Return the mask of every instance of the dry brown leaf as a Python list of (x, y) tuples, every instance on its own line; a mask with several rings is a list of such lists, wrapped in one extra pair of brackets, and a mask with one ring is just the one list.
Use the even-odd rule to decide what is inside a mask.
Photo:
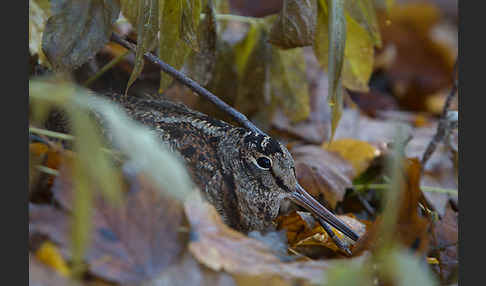
[(334, 209), (337, 203), (343, 200), (346, 189), (352, 186), (351, 178), (355, 177), (354, 176), (353, 166), (338, 156), (316, 146), (309, 145), (292, 148), (291, 152), (294, 158), (297, 178), (302, 187), (313, 196), (318, 197), (322, 196), (324, 200), (330, 208)]
[(455, 58), (455, 52), (451, 50), (451, 46), (446, 44), (433, 33), (434, 29), (439, 23), (441, 15), (437, 6), (430, 3), (406, 3), (394, 5), (389, 14), (380, 16), (380, 27), (384, 44), (384, 51), (394, 50), (395, 56), (390, 58), (390, 62), (385, 65), (385, 72), (391, 83), (394, 95), (399, 99), (400, 104), (408, 109), (425, 111), (428, 107), (427, 97), (445, 88), (449, 88), (452, 82), (452, 75)]
[[(392, 142), (396, 129), (396, 123), (390, 120), (377, 120), (361, 114), (358, 110), (352, 109), (345, 109), (339, 125), (336, 132), (335, 139), (350, 138), (371, 143), (380, 144), (384, 142)], [(411, 135), (412, 129), (410, 128), (406, 131)]]
[(419, 202), (422, 202), (423, 195), (419, 185), (421, 176), (421, 166), (419, 160), (415, 158), (413, 159), (407, 159), (404, 166), (406, 174), (406, 184), (399, 200), (400, 206), (398, 221), (398, 227), (395, 238), (401, 241), (404, 245), (410, 247), (415, 250), (422, 253), (426, 251), (428, 246), (428, 236), (429, 220), (425, 217), (421, 216), (418, 211)]
[[(85, 254), (85, 260), (93, 274), (104, 279), (121, 283), (135, 283), (154, 277), (159, 274), (176, 260), (182, 253), (187, 234), (178, 230), (183, 224), (184, 216), (181, 204), (154, 187), (142, 174), (136, 174), (129, 182), (124, 199), (120, 206), (113, 206), (99, 197), (96, 198), (92, 212), (93, 232), (91, 238), (90, 245)], [(55, 183), (53, 190), (56, 199), (65, 210), (59, 211), (50, 206), (38, 207), (33, 207), (30, 212), (30, 225), (31, 235), (38, 233), (45, 235), (60, 246), (61, 251), (68, 257), (70, 256), (71, 233), (69, 212), (72, 208), (72, 180), (67, 170), (63, 170)]]
[[(399, 205), (398, 214), (394, 232), (392, 236), (393, 241), (401, 244), (415, 252), (423, 254), (427, 252), (429, 245), (429, 219), (419, 214), (419, 202), (423, 204), (423, 194), (419, 187), (420, 175), (420, 165), (419, 160), (415, 159), (405, 159), (404, 164), (404, 168), (405, 182), (401, 193), (398, 199)], [(379, 230), (382, 222), (382, 217), (378, 216), (374, 223), (369, 227), (369, 231), (358, 242), (356, 246), (356, 252), (359, 253), (364, 250), (373, 249), (379, 247), (381, 243), (381, 238), (377, 236)]]
[(143, 286), (184, 286), (188, 285), (211, 286), (234, 286), (238, 285), (233, 277), (227, 273), (214, 271), (205, 266), (198, 263), (188, 250), (186, 251), (183, 256), (177, 264), (172, 265), (158, 277), (147, 283)]
[[(436, 150), (423, 168), (424, 170), (421, 180), (420, 185), (424, 186), (458, 190), (458, 178), (454, 165), (453, 154), (449, 148), (443, 144), (439, 144)], [(406, 155), (409, 157), (421, 157), (426, 149), (430, 141), (435, 134), (436, 130), (436, 123), (430, 126), (414, 129), (413, 136), (406, 149)], [(459, 196), (438, 192), (424, 192), (423, 193), (429, 206), (441, 216), (445, 215), (447, 204), (450, 199), (457, 200)], [(452, 143), (457, 145), (458, 137), (452, 137)]]
[(71, 70), (77, 68), (95, 55), (107, 43), (112, 32), (112, 24), (117, 20), (120, 10), (119, 1), (94, 1), (64, 0), (51, 3), (51, 10), (52, 16), (48, 19), (43, 33), (42, 44), (42, 48), (54, 69), (67, 70)]
[(268, 41), (273, 44), (285, 49), (313, 45), (317, 16), (317, 2), (314, 0), (308, 0), (304, 1), (298, 0), (291, 0), (289, 1), (284, 1), (284, 6), (281, 11), (277, 20), (273, 24), (270, 33)]
[(443, 283), (447, 284), (457, 276), (459, 263), (458, 250), (458, 213), (453, 210), (449, 203), (445, 215), (442, 219), (433, 225), (433, 230), (431, 255), (437, 258), (439, 262), (438, 268), (434, 268), (438, 273)]
[(247, 279), (251, 280), (260, 277), (267, 279), (273, 278), (285, 281), (292, 281), (303, 280), (314, 283), (319, 283), (323, 281), (325, 271), (328, 267), (328, 263), (323, 261), (289, 262), (283, 262), (264, 244), (232, 229), (225, 225), (212, 205), (197, 199), (189, 200), (185, 203), (185, 211), (191, 225), (192, 240), (189, 244), (190, 251), (199, 262), (216, 271), (225, 271), (241, 279)]

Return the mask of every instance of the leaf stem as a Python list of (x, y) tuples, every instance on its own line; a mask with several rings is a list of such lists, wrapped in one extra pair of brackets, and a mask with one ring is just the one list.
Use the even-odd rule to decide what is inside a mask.
[(85, 81), (84, 85), (86, 86), (90, 86), (91, 84), (92, 83), (100, 77), (107, 71), (120, 62), (124, 57), (130, 53), (130, 50), (126, 50), (125, 52), (119, 55), (113, 59), (108, 63), (94, 75), (87, 80)]
[[(236, 21), (240, 22), (253, 24), (262, 21), (262, 18), (244, 16), (229, 14), (215, 14), (215, 18), (220, 21)], [(202, 20), (206, 17), (206, 14), (202, 13), (200, 17), (201, 21)]]
[[(354, 185), (353, 188), (354, 190), (359, 191), (370, 189), (385, 190), (389, 189), (391, 185), (387, 184), (362, 184), (358, 185)], [(431, 192), (444, 193), (458, 196), (458, 191), (454, 189), (449, 189), (437, 187), (427, 186), (420, 186), (421, 190), (427, 192)]]
[(37, 165), (36, 168), (37, 169), (42, 172), (46, 173), (50, 175), (57, 176), (59, 175), (59, 171), (56, 170), (45, 166), (39, 165)]
[(31, 132), (37, 134), (44, 135), (48, 137), (60, 139), (65, 140), (72, 141), (74, 140), (74, 136), (67, 134), (57, 132), (39, 128), (33, 127), (29, 127), (29, 132)]

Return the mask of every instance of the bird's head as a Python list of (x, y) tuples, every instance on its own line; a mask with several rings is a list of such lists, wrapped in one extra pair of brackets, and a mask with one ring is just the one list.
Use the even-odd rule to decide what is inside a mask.
[(353, 240), (358, 240), (358, 235), (305, 191), (297, 181), (294, 162), (293, 158), (287, 148), (271, 137), (253, 132), (245, 132), (239, 145), (241, 146), (235, 154), (239, 158), (234, 158), (233, 162), (239, 170), (243, 170), (237, 191), (241, 214), (248, 216), (244, 219), (249, 230), (262, 228), (269, 225), (278, 214), (280, 204), (283, 199), (289, 199), (325, 221)]

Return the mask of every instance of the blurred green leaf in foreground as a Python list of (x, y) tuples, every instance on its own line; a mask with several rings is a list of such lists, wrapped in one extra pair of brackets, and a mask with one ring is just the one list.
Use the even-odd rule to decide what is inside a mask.
[[(127, 162), (137, 169), (144, 172), (160, 189), (168, 191), (176, 198), (183, 199), (193, 190), (192, 182), (180, 159), (159, 142), (147, 128), (129, 119), (119, 107), (105, 99), (93, 95), (88, 91), (82, 88), (61, 80), (30, 80), (29, 85), (29, 92), (32, 115), (31, 124), (40, 125), (50, 109), (55, 108), (65, 111), (74, 136), (74, 149), (75, 153), (73, 167), (74, 175), (73, 180), (75, 192), (73, 206), (73, 263), (77, 266), (81, 265), (83, 255), (90, 237), (91, 221), (91, 212), (93, 191), (98, 189), (102, 191), (103, 195), (115, 204), (120, 201), (121, 179), (112, 159), (105, 150), (107, 146), (114, 148), (125, 156)], [(101, 130), (93, 119), (93, 112), (102, 122), (106, 131), (105, 135), (110, 138), (110, 144), (103, 144), (103, 140), (97, 130)]]

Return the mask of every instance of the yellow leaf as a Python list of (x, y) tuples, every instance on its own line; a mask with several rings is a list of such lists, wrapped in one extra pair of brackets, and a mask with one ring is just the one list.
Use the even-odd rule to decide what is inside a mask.
[(255, 47), (258, 47), (258, 43), (260, 39), (261, 33), (261, 26), (257, 25), (251, 25), (244, 40), (243, 40), (235, 46), (235, 63), (239, 78), (241, 79), (243, 76), (249, 59), (251, 55), (254, 51)]
[(63, 276), (70, 276), (70, 270), (58, 249), (52, 242), (46, 241), (40, 247), (36, 252), (36, 257), (42, 262), (54, 268), (57, 272)]
[(144, 54), (150, 50), (157, 36), (158, 28), (158, 15), (159, 9), (158, 4), (159, 4), (158, 0), (139, 0), (138, 5), (137, 41), (137, 46), (136, 51), (135, 64), (126, 87), (125, 94), (126, 95), (130, 86), (131, 86), (141, 73), (144, 65)]
[(427, 257), (427, 263), (430, 264), (439, 264), (439, 260), (438, 262), (437, 258), (433, 257)]
[(355, 20), (368, 32), (374, 43), (378, 48), (382, 48), (382, 42), (376, 11), (374, 0), (346, 0), (345, 3), (345, 8), (351, 17)]
[[(184, 39), (182, 33), (183, 32), (182, 25), (184, 9), (186, 6), (180, 0), (159, 0), (159, 26), (160, 30), (159, 45), (159, 58), (176, 69), (180, 69), (183, 65), (186, 58), (191, 50), (190, 47)], [(170, 84), (173, 80), (173, 78), (161, 70), (161, 76), (159, 92), (162, 93)]]
[[(374, 56), (374, 46), (375, 40), (373, 40), (368, 31), (364, 28), (345, 11), (346, 27), (346, 42), (344, 52), (344, 60), (342, 72), (342, 80), (343, 86), (351, 90), (365, 92), (369, 90), (368, 82), (372, 72)], [(326, 1), (320, 1), (322, 7), (319, 11), (318, 16), (315, 41), (313, 46), (315, 55), (323, 69), (328, 70), (329, 41), (328, 38), (329, 31), (328, 20), (329, 16), (328, 9), (326, 5)]]
[(308, 87), (306, 77), (306, 68), (303, 50), (299, 48), (284, 50), (276, 48), (272, 48), (273, 52), (272, 57), (271, 80), (273, 97), (276, 97), (285, 114), (292, 122), (296, 122), (304, 120), (308, 118), (310, 113), (310, 99), (308, 91)]
[(355, 175), (358, 176), (368, 168), (371, 162), (374, 158), (380, 154), (379, 150), (368, 143), (364, 141), (355, 140), (355, 139), (346, 138), (344, 139), (339, 139), (327, 144), (322, 146), (329, 151), (338, 153), (342, 157), (346, 160), (351, 163), (355, 171)]
[[(288, 241), (290, 248), (312, 246), (322, 246), (330, 249), (334, 251), (339, 251), (339, 247), (335, 244), (333, 240), (319, 223), (313, 219), (309, 213), (303, 212), (292, 212), (292, 213), (278, 217), (276, 221), (277, 223), (277, 229), (286, 231)], [(350, 215), (338, 215), (339, 219), (343, 220), (345, 223), (360, 235), (363, 235), (366, 231), (366, 225)], [(332, 232), (348, 246), (352, 248), (352, 242), (332, 226), (330, 226)]]

